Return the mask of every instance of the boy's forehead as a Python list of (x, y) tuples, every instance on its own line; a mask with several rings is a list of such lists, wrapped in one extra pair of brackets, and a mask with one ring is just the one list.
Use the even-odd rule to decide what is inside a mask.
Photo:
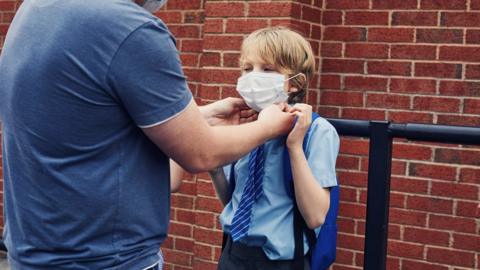
[(263, 58), (262, 58), (258, 52), (250, 51), (251, 52), (247, 52), (244, 57), (244, 64), (256, 64), (265, 65), (270, 64)]

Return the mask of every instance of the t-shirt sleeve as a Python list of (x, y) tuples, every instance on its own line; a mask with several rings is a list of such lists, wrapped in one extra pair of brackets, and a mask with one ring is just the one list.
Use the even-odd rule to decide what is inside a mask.
[(322, 118), (317, 118), (312, 124), (311, 129), (306, 147), (306, 156), (310, 167), (314, 176), (322, 187), (331, 187), (337, 185), (336, 170), (335, 166), (339, 150), (339, 137), (334, 127), (329, 122)]
[(192, 99), (192, 95), (187, 85), (186, 79), (183, 73), (178, 51), (175, 46), (175, 41), (164, 24), (160, 21), (153, 21), (144, 24), (131, 33), (121, 44), (111, 62), (107, 78), (113, 96), (121, 103), (137, 125), (143, 128), (162, 123), (174, 117), (184, 110)]

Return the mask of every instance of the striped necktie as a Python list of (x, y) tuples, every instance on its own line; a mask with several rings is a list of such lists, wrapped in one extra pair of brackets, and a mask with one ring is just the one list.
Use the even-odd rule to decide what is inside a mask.
[(240, 201), (239, 205), (233, 217), (231, 228), (231, 236), (234, 241), (238, 241), (247, 235), (249, 229), (253, 206), (256, 200), (263, 194), (263, 190), (264, 160), (264, 145), (260, 145), (250, 153), (248, 166), (249, 170), (249, 174)]

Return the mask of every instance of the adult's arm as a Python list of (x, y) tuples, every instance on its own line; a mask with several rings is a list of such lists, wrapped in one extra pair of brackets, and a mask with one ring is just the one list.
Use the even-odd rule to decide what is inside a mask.
[(207, 171), (238, 159), (247, 153), (256, 146), (263, 143), (268, 140), (286, 133), (291, 129), (294, 117), (291, 113), (283, 112), (286, 105), (273, 105), (267, 108), (260, 113), (257, 121), (235, 126), (209, 126), (203, 117), (199, 109), (193, 100), (191, 101), (184, 110), (171, 119), (165, 122), (151, 127), (142, 128), (146, 135), (165, 153), (182, 167), (186, 170), (192, 173)]

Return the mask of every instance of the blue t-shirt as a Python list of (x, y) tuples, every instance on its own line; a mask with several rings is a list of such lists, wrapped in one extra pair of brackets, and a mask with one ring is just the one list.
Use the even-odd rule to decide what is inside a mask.
[(140, 128), (162, 123), (181, 113), (192, 100), (181, 66), (174, 39), (164, 24), (130, 0), (25, 0), (10, 27), (0, 59), (0, 113), (3, 126), (3, 150), (5, 225), (4, 237), (12, 269), (69, 269), (82, 270), (105, 269), (128, 270), (143, 269), (157, 262), (159, 247), (166, 237), (169, 218), (169, 158), (146, 137)]
[[(258, 198), (253, 207), (248, 236), (239, 241), (247, 245), (262, 247), (267, 257), (272, 260), (289, 260), (294, 258), (293, 210), (293, 200), (288, 194), (284, 182), (283, 158), (285, 145), (285, 137), (266, 141), (264, 154), (265, 158), (263, 184), (263, 195)], [(323, 118), (319, 117), (312, 124), (307, 141), (305, 154), (310, 168), (319, 185), (323, 187), (331, 187), (337, 185), (335, 165), (339, 149), (339, 137), (333, 126)], [(225, 232), (229, 233), (234, 214), (238, 207), (248, 176), (248, 164), (249, 154), (239, 160), (235, 165), (234, 171), (236, 183), (231, 200), (225, 207), (220, 216), (220, 221)], [(232, 166), (225, 166), (224, 171), (228, 180)], [(308, 242), (304, 236), (304, 251), (308, 253)], [(317, 235), (321, 228), (316, 228)]]

